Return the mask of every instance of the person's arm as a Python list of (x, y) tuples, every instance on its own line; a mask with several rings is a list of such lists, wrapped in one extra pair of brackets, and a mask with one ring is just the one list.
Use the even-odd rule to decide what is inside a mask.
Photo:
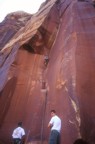
[(52, 128), (53, 125), (50, 123), (48, 124), (48, 128)]
[(26, 135), (25, 134), (25, 130), (23, 128), (22, 130), (22, 136)]
[(53, 124), (53, 117), (48, 124), (48, 127), (51, 128), (52, 128)]

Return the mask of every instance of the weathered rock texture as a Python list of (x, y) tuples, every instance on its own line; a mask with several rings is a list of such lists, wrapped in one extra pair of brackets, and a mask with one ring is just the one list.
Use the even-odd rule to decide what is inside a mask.
[[(50, 119), (50, 109), (56, 109), (57, 113), (62, 119), (61, 144), (72, 144), (76, 138), (82, 137), (88, 141), (92, 144), (95, 144), (95, 106), (94, 108), (95, 99), (94, 94), (95, 96), (95, 54), (94, 45), (95, 33), (95, 9), (90, 1), (64, 0), (49, 0), (41, 6), (40, 10), (34, 15), (28, 21), (25, 26), (20, 29), (14, 36), (8, 39), (3, 38), (1, 43), (0, 60), (0, 128), (0, 142), (7, 144), (11, 142), (11, 136), (13, 129), (17, 126), (18, 121), (22, 121), (27, 135), (28, 135), (27, 139), (28, 141), (35, 140), (43, 140), (48, 141), (49, 133), (50, 132), (47, 128), (47, 125)], [(44, 55), (49, 55), (49, 61), (47, 65), (45, 65)], [(44, 81), (46, 85), (46, 91), (41, 91)]]
[(0, 24), (0, 49), (2, 49), (5, 45), (8, 41), (9, 43), (9, 40), (13, 37), (14, 33), (15, 35), (16, 33), (20, 28), (24, 27), (26, 23), (31, 17), (31, 15), (27, 13), (21, 11), (17, 12), (11, 13), (6, 16), (4, 21), (1, 23)]

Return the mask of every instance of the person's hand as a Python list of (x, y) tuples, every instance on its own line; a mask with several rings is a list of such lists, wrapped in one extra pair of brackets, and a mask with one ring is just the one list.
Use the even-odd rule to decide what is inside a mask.
[(49, 123), (48, 126), (50, 129), (51, 129), (53, 125)]

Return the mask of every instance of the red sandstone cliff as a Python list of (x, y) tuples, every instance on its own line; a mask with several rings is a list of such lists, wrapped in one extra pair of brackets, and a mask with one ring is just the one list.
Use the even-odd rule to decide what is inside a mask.
[(9, 40), (13, 37), (14, 33), (15, 35), (17, 31), (21, 28), (25, 26), (26, 22), (30, 19), (32, 15), (29, 14), (21, 11), (17, 12), (11, 13), (7, 15), (2, 23), (0, 23), (0, 49), (2, 49), (5, 45), (5, 44), (9, 42)]
[[(10, 143), (12, 131), (16, 125), (18, 121), (22, 121), (27, 135), (29, 131), (29, 135), (28, 140), (42, 140), (48, 141), (49, 131), (47, 128), (47, 125), (50, 118), (50, 110), (55, 108), (62, 121), (61, 144), (72, 144), (75, 139), (79, 137), (82, 137), (90, 142), (91, 144), (95, 143), (94, 135), (95, 123), (95, 110), (94, 106), (95, 100), (94, 96), (95, 94), (95, 76), (95, 61), (94, 46), (95, 32), (94, 28), (95, 18), (95, 10), (90, 0), (88, 1), (66, 0), (52, 0), (46, 2), (35, 15), (32, 16), (30, 20), (29, 19), (23, 28), (21, 24), (20, 30), (18, 31), (10, 38), (3, 44), (3, 41), (0, 42), (2, 46), (0, 53), (0, 120), (0, 141), (6, 144)], [(44, 63), (44, 58), (45, 54), (49, 56), (49, 62), (46, 67)], [(41, 89), (42, 89), (43, 81), (46, 83), (46, 91), (42, 92)]]

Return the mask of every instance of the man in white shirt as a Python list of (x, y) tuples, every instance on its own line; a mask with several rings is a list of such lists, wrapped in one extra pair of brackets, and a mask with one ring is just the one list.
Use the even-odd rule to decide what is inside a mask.
[(52, 117), (48, 125), (49, 128), (50, 126), (51, 130), (49, 141), (49, 144), (60, 144), (60, 138), (61, 124), (61, 119), (56, 115), (56, 111), (55, 110), (51, 110), (51, 117)]
[(12, 139), (13, 137), (14, 144), (21, 144), (22, 143), (22, 139), (25, 135), (25, 132), (23, 128), (22, 127), (22, 122), (19, 122), (18, 125), (19, 126), (15, 129), (14, 130), (12, 134)]

